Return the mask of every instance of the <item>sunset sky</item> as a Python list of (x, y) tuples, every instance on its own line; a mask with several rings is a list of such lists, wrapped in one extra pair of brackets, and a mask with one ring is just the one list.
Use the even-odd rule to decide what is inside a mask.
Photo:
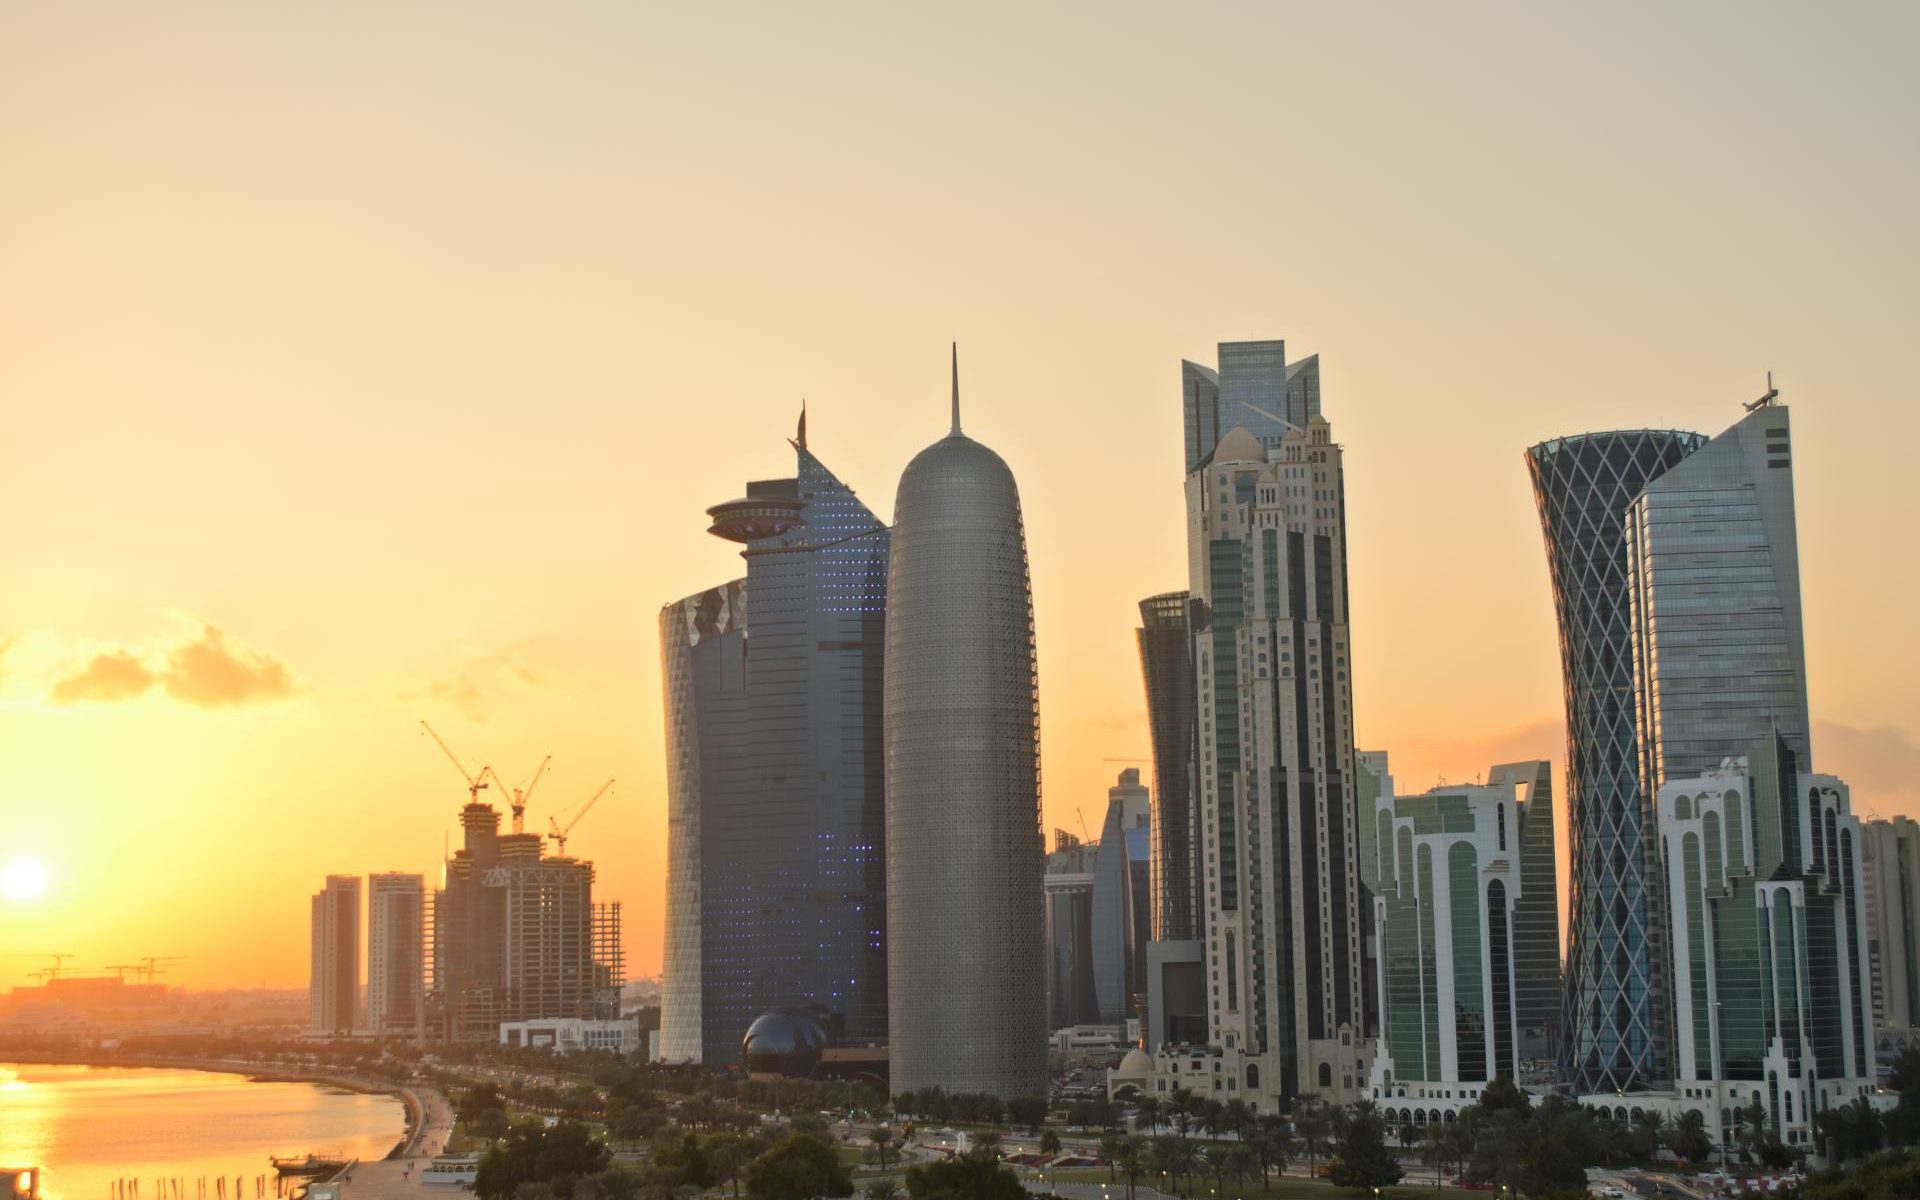
[(662, 603), (742, 573), (737, 547), (706, 535), (704, 508), (793, 467), (786, 441), (804, 396), (812, 449), (885, 517), (906, 460), (946, 429), (948, 341), (959, 340), (966, 428), (1008, 460), (1023, 490), (1038, 621), (1047, 824), (1097, 826), (1107, 784), (1148, 746), (1134, 632), (1139, 597), (1185, 585), (1178, 365), (1226, 340), (1284, 336), (1291, 356), (1321, 354), (1325, 412), (1347, 450), (1358, 741), (1390, 752), (1403, 791), (1523, 756), (1564, 760), (1557, 651), (1543, 551), (1520, 452), (1541, 437), (1623, 425), (1723, 430), (1773, 373), (1792, 411), (1816, 766), (1848, 777), (1859, 813), (1920, 813), (1920, 657), (1909, 614), (1919, 592), (1915, 316), (1920, 309), (1920, 8), (1910, 5), (1208, 5), (93, 4), (0, 5), (0, 857), (46, 867), (37, 899), (0, 899), (0, 988), (64, 952), (85, 968), (181, 954), (167, 981), (197, 987), (306, 984), (308, 898), (328, 872), (437, 871), (465, 787), (416, 722), (514, 779), (555, 755), (530, 814), (537, 826), (619, 777), (572, 842), (626, 907), (630, 974), (658, 971), (666, 841), (656, 614)]

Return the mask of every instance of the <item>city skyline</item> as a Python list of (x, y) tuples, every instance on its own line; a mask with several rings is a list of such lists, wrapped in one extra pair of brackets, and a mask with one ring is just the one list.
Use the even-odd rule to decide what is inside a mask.
[[(574, 28), (489, 16), (459, 55), (405, 16), (363, 16), (373, 51), (283, 13), (193, 36), (138, 15), (105, 32), (64, 11), (0, 14), (0, 150), (29, 183), (0, 197), (0, 320), (10, 332), (0, 383), (24, 434), (0, 448), (0, 844), (48, 873), (38, 900), (0, 902), (20, 951), (77, 952), (79, 968), (173, 954), (168, 983), (301, 987), (308, 950), (292, 937), (316, 877), (228, 847), (302, 845), (328, 870), (426, 872), (438, 858), (459, 787), (413, 722), (427, 716), (474, 762), (556, 761), (533, 828), (616, 774), (622, 787), (574, 837), (627, 910), (634, 973), (658, 972), (664, 903), (665, 779), (652, 611), (738, 570), (729, 548), (686, 532), (704, 504), (778, 468), (798, 401), (882, 521), (952, 335), (969, 346), (970, 422), (1021, 479), (1034, 573), (1050, 829), (1099, 803), (1116, 757), (1150, 756), (1135, 637), (1138, 598), (1182, 588), (1176, 435), (1164, 413), (1176, 363), (1225, 340), (1281, 332), (1323, 356), (1349, 448), (1356, 741), (1388, 749), (1412, 791), (1519, 758), (1566, 759), (1548, 585), (1518, 452), (1545, 436), (1636, 425), (1723, 430), (1773, 371), (1792, 405), (1814, 762), (1851, 784), (1860, 815), (1920, 814), (1920, 673), (1898, 623), (1920, 565), (1879, 551), (1882, 527), (1911, 527), (1918, 503), (1891, 487), (1915, 431), (1897, 318), (1914, 307), (1916, 165), (1889, 153), (1920, 104), (1894, 50), (1912, 39), (1769, 9), (1733, 42), (1700, 16), (1681, 17), (1657, 45), (1547, 17), (1497, 28), (1420, 13), (1385, 31), (1361, 17), (1297, 14), (1249, 22), (1292, 39), (1369, 48), (1380, 74), (1336, 90), (1325, 62), (1255, 85), (1214, 29), (1117, 14), (1111, 63), (1039, 78), (1027, 56), (1071, 46), (1077, 29), (1038, 16), (1030, 43), (996, 46), (984, 26), (952, 25), (970, 65), (934, 64), (934, 89), (902, 89), (897, 65), (796, 25), (737, 42), (696, 14), (649, 26), (611, 12)], [(634, 73), (619, 47), (730, 43), (715, 91), (673, 69)], [(1222, 64), (1219, 93), (1166, 87), (1169, 41)], [(1180, 195), (1166, 162), (1228, 163), (1224, 200)], [(867, 37), (924, 39), (932, 19), (899, 16)], [(0, 959), (0, 988), (43, 964)], [(698, 206), (661, 183), (704, 177)], [(1056, 113), (1054, 127), (1002, 119), (1025, 110)], [(1097, 117), (1064, 97), (1091, 84)], [(1708, 136), (1672, 112), (1712, 113)], [(1237, 157), (1257, 133), (1275, 152)]]

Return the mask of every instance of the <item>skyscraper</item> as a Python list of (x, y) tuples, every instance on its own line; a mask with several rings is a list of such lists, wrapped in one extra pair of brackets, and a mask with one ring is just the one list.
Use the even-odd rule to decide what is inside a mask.
[(1189, 592), (1181, 591), (1152, 596), (1139, 602), (1142, 623), (1137, 633), (1146, 697), (1154, 770), (1151, 823), (1151, 902), (1149, 910), (1151, 940), (1165, 941), (1193, 940), (1201, 936), (1198, 859), (1195, 820), (1197, 719)]
[(1518, 831), (1520, 889), (1514, 902), (1513, 929), (1516, 1017), (1522, 1059), (1549, 1058), (1558, 1045), (1562, 980), (1555, 823), (1550, 762), (1537, 760), (1492, 766), (1487, 776), (1488, 785), (1508, 790), (1516, 795)]
[(1013, 475), (997, 454), (961, 433), (956, 357), (950, 434), (913, 458), (899, 482), (889, 572), (885, 638), (886, 854), (891, 1085), (895, 1093), (931, 1087), (1012, 1096), (1046, 1091), (1046, 1015), (1041, 997), (1042, 919), (1038, 711), (1032, 607), (1020, 503)]
[(1788, 408), (1767, 402), (1645, 485), (1626, 511), (1640, 769), (1643, 787), (1654, 794), (1668, 777), (1697, 775), (1777, 730), (1805, 771), (1811, 767), (1808, 710)]
[(415, 1032), (423, 1018), (425, 950), (425, 879), (419, 874), (385, 873), (368, 876), (369, 909), (367, 975), (368, 1029), (375, 1033)]
[(1248, 1056), (1244, 1074), (1217, 1098), (1238, 1095), (1266, 1110), (1307, 1090), (1339, 1103), (1355, 1099), (1365, 1085), (1367, 989), (1363, 968), (1363, 891), (1356, 869), (1355, 794), (1342, 452), (1321, 414), (1317, 357), (1286, 363), (1284, 342), (1222, 343), (1219, 370), (1183, 363), (1183, 411), (1186, 427), (1188, 540), (1198, 719), (1197, 834), (1204, 848), (1203, 897), (1211, 1044)]
[(310, 1031), (336, 1036), (349, 1036), (357, 1027), (360, 981), (360, 879), (351, 875), (329, 875), (323, 889), (311, 898), (311, 952), (308, 1026)]
[(769, 1008), (820, 1006), (849, 1043), (874, 1044), (887, 1039), (885, 820), (881, 706), (888, 530), (808, 448), (803, 415), (792, 478), (748, 482), (745, 497), (711, 507), (711, 534), (744, 546), (746, 577), (668, 605), (660, 614), (667, 738), (669, 859), (661, 1050), (664, 1061), (737, 1062), (746, 1029)]
[(1920, 1024), (1920, 824), (1905, 816), (1863, 823), (1861, 847), (1864, 889), (1867, 899), (1868, 940), (1872, 975), (1872, 993), (1876, 1028), (1909, 1030)]
[(1149, 791), (1139, 784), (1139, 770), (1128, 767), (1111, 790), (1095, 858), (1092, 900), (1093, 963), (1100, 1020), (1114, 1025), (1135, 1016), (1135, 996), (1146, 991), (1145, 937), (1143, 932), (1148, 898)]
[(1714, 769), (1688, 776), (1673, 775), (1661, 786), (1656, 807), (1670, 921), (1674, 1096), (1701, 1111), (1723, 1145), (1738, 1137), (1739, 1110), (1755, 1104), (1767, 1109), (1768, 1123), (1788, 1146), (1811, 1147), (1817, 1113), (1849, 1104), (1876, 1091), (1867, 913), (1858, 855), (1861, 831), (1844, 782), (1799, 770), (1785, 736), (1773, 731), (1742, 755), (1730, 756)]
[(1047, 1024), (1050, 1030), (1099, 1022), (1101, 1014), (1095, 984), (1093, 961), (1093, 902), (1096, 847), (1063, 830), (1056, 830), (1054, 850), (1047, 855), (1044, 878)]
[(1703, 445), (1702, 435), (1678, 431), (1636, 430), (1571, 436), (1542, 442), (1527, 450), (1526, 461), (1542, 523), (1559, 631), (1570, 761), (1567, 775), (1570, 887), (1569, 946), (1563, 985), (1559, 1077), (1582, 1093), (1644, 1089), (1665, 1077), (1662, 1002), (1657, 998), (1658, 911), (1651, 839), (1651, 801), (1640, 788), (1634, 691), (1632, 613), (1626, 528), (1626, 509), (1643, 488)]

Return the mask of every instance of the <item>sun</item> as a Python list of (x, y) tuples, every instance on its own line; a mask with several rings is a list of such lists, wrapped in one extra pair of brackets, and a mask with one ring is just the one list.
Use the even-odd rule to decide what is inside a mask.
[(0, 869), (0, 894), (9, 900), (20, 902), (27, 902), (36, 899), (44, 892), (48, 879), (48, 874), (44, 866), (35, 860), (24, 858), (15, 858)]

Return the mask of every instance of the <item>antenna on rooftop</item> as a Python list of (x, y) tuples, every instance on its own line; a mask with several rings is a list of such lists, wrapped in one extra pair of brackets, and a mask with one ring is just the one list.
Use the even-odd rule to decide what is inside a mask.
[(1751, 413), (1765, 407), (1770, 407), (1779, 395), (1779, 390), (1774, 386), (1771, 371), (1767, 371), (1767, 378), (1768, 391), (1757, 400), (1743, 404), (1746, 412)]

